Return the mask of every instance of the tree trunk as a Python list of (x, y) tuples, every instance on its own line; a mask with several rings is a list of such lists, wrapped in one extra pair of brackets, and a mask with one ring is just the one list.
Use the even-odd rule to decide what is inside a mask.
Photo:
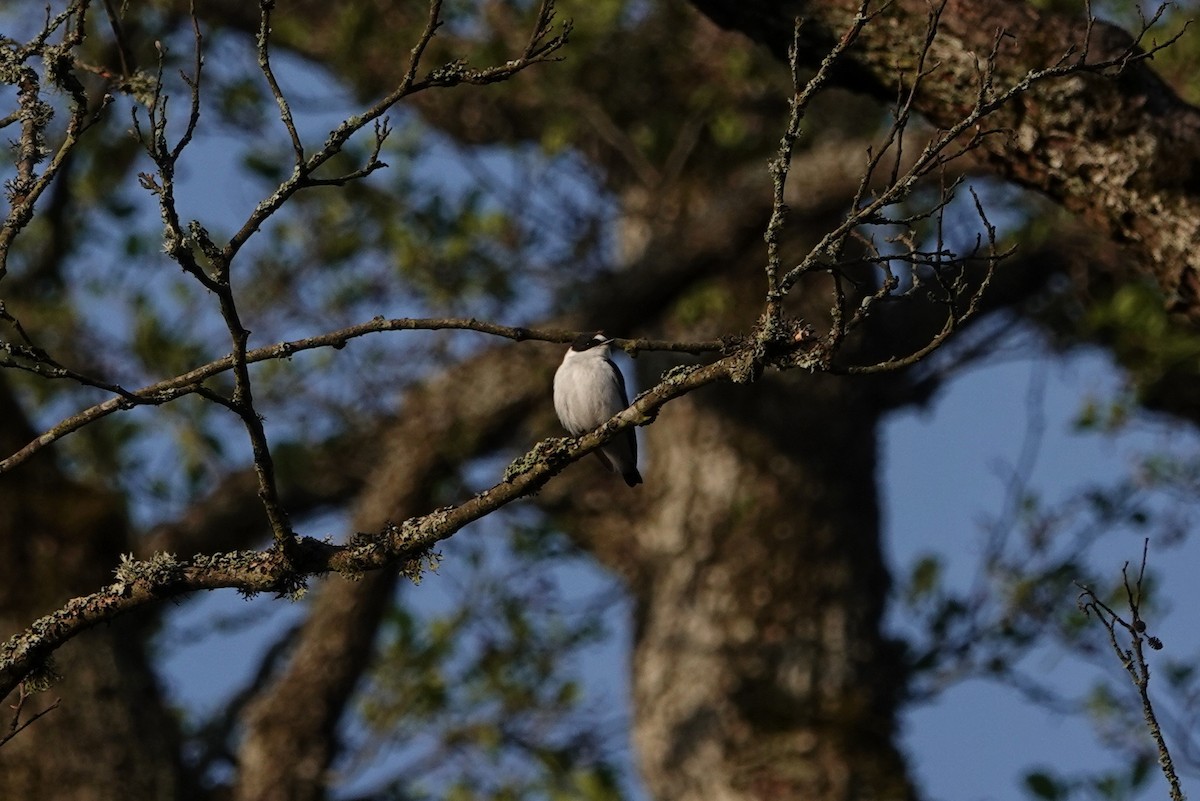
[[(644, 432), (644, 486), (630, 491), (585, 461), (542, 492), (563, 525), (602, 561), (627, 578), (636, 601), (633, 682), (634, 740), (645, 782), (656, 801), (751, 801), (784, 798), (836, 801), (913, 798), (914, 791), (895, 739), (897, 706), (906, 686), (901, 651), (881, 631), (890, 578), (883, 562), (876, 481), (878, 432), (881, 416), (906, 396), (907, 375), (896, 372), (879, 378), (769, 372), (748, 386), (718, 385), (672, 402)], [(714, 330), (744, 329), (758, 316), (765, 290), (761, 235), (756, 228), (727, 239), (725, 269), (646, 325), (657, 334), (686, 341)], [(789, 309), (822, 327), (829, 308), (828, 282), (822, 278), (796, 293), (804, 302)], [(842, 204), (814, 205), (805, 215), (793, 209), (793, 231), (823, 232), (841, 212)], [(677, 356), (646, 355), (637, 360), (642, 387), (679, 362)], [(673, 227), (683, 242), (712, 223), (701, 216), (678, 219)], [(924, 333), (919, 326), (894, 338), (891, 346), (907, 352)], [(810, 158), (796, 172), (821, 172), (818, 158)], [(708, 308), (696, 311), (697, 298), (708, 298)]]
[[(0, 798), (45, 801), (119, 801), (135, 798), (150, 801), (172, 801), (190, 797), (181, 764), (177, 723), (168, 712), (146, 654), (145, 641), (155, 613), (151, 612), (85, 633), (56, 653), (51, 669), (64, 678), (46, 692), (31, 697), (22, 711), (22, 722), (59, 699), (59, 704), (0, 748)], [(61, 473), (47, 452), (0, 480), (0, 637), (7, 638), (68, 599), (110, 582), (120, 554), (130, 552), (129, 533), (118, 499), (104, 491), (76, 483)], [(9, 454), (34, 436), (5, 381), (0, 377), (0, 449)], [(6, 699), (2, 733), (6, 733), (15, 696)]]
[(881, 556), (875, 483), (878, 413), (859, 383), (807, 376), (797, 381), (770, 380), (751, 388), (730, 387), (685, 398), (665, 413), (649, 434), (647, 484), (655, 496), (649, 515), (628, 529), (646, 570), (640, 593), (634, 665), (635, 740), (648, 786), (659, 801), (799, 798), (828, 800), (909, 798), (912, 794), (903, 760), (894, 743), (897, 694), (904, 686), (898, 654), (879, 631), (889, 581)]

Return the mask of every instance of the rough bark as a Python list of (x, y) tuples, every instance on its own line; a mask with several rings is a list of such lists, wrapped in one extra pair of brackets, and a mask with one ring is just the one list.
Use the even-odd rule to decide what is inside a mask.
[(656, 799), (900, 799), (913, 794), (894, 740), (897, 693), (904, 685), (899, 660), (879, 631), (888, 578), (882, 563), (875, 484), (877, 410), (859, 389), (842, 380), (807, 377), (799, 381), (774, 380), (752, 388), (723, 388), (690, 397), (663, 416), (647, 439), (652, 458), (647, 475), (657, 494), (647, 516), (626, 529), (648, 573), (639, 602), (634, 669), (635, 740), (644, 776)]
[[(627, 578), (636, 603), (633, 672), (634, 739), (642, 774), (652, 795), (660, 801), (779, 799), (906, 799), (915, 794), (895, 741), (895, 715), (904, 684), (901, 654), (880, 630), (889, 580), (882, 556), (875, 470), (879, 418), (903, 393), (879, 392), (876, 382), (817, 375), (771, 374), (748, 386), (713, 386), (671, 404), (645, 432), (647, 484), (636, 493), (601, 482), (592, 465), (582, 465), (545, 490), (543, 502), (600, 559)], [(685, 339), (699, 328), (730, 326), (753, 316), (761, 300), (757, 287), (761, 266), (749, 243), (704, 290), (725, 299), (720, 312), (689, 324), (671, 308), (654, 326)], [(638, 371), (649, 380), (670, 363), (664, 358), (644, 357)], [(817, 313), (827, 302), (814, 286), (806, 311)], [(810, 222), (817, 231), (828, 221), (819, 216)]]
[[(1200, 226), (1200, 111), (1180, 99), (1143, 61), (1129, 64), (1118, 76), (1083, 74), (1041, 82), (986, 119), (985, 125), (1010, 131), (986, 140), (987, 165), (1001, 176), (1037, 190), (1092, 222), (1098, 232), (1131, 248), (1144, 275), (1155, 280), (1173, 309), (1200, 320), (1200, 252), (1193, 246)], [(996, 90), (1002, 90), (1022, 79), (1028, 72), (1053, 65), (1073, 47), (1080, 51), (1087, 43), (1089, 63), (1118, 57), (1132, 44), (1130, 34), (1114, 26), (1098, 22), (1087, 40), (1083, 16), (1039, 11), (1026, 4), (995, 0), (949, 0), (945, 5), (928, 62), (938, 65), (923, 81), (914, 107), (937, 126), (950, 127), (970, 109), (976, 98), (980, 74), (1001, 30), (1006, 33), (998, 48)], [(816, 0), (784, 3), (732, 0), (692, 0), (693, 4), (719, 24), (743, 32), (784, 59), (797, 16), (804, 19), (800, 52), (804, 61), (815, 65), (848, 28), (859, 5), (858, 0)], [(925, 0), (894, 0), (863, 30), (838, 76), (842, 84), (889, 100), (916, 75), (917, 57), (928, 26), (930, 6)]]

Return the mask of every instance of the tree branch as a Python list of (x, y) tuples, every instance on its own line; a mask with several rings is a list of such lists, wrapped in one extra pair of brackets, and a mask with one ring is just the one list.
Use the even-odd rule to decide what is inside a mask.
[[(931, 52), (936, 69), (919, 67), (929, 7), (925, 0), (892, 0), (875, 25), (867, 25), (839, 65), (836, 82), (881, 97), (894, 96), (898, 74), (909, 85), (923, 74), (912, 108), (942, 128), (950, 129), (974, 101), (962, 87), (976, 85), (979, 70), (994, 67), (994, 86), (1028, 86), (1005, 107), (987, 110), (989, 127), (1006, 135), (986, 137), (981, 148), (988, 166), (1002, 176), (1042, 192), (1099, 227), (1108, 237), (1135, 250), (1146, 274), (1153, 277), (1174, 310), (1200, 320), (1200, 252), (1194, 246), (1200, 204), (1200, 111), (1181, 100), (1144, 62), (1178, 37), (1178, 32), (1144, 50), (1138, 48), (1159, 16), (1152, 17), (1132, 36), (1114, 26), (1086, 17), (1057, 14), (1002, 0), (947, 0)], [(692, 0), (693, 4), (719, 24), (742, 31), (785, 60), (796, 15), (805, 17), (799, 53), (813, 67), (851, 24), (859, 5), (858, 0), (813, 0), (784, 4), (754, 0)], [(1078, 80), (1051, 80), (1073, 72)]]
[(370, 534), (360, 533), (342, 547), (306, 537), (297, 538), (289, 549), (289, 559), (277, 550), (202, 555), (181, 560), (164, 553), (144, 562), (129, 559), (117, 569), (117, 582), (102, 590), (70, 601), (57, 611), (38, 620), (0, 647), (0, 697), (9, 694), (24, 677), (39, 667), (51, 653), (80, 632), (142, 606), (199, 590), (233, 588), (249, 593), (270, 592), (291, 596), (300, 590), (308, 577), (333, 572), (351, 575), (403, 562), (409, 574), (418, 575), (430, 548), (472, 522), (540, 489), (549, 479), (628, 428), (649, 422), (667, 402), (713, 382), (735, 380), (745, 375), (745, 354), (732, 354), (704, 367), (675, 371), (600, 428), (578, 438), (545, 440), (512, 466), (503, 481), (461, 503)]
[(13, 715), (8, 729), (0, 738), (0, 746), (2, 746), (38, 720), (58, 707), (62, 699), (57, 699), (48, 706), (37, 712), (22, 722), (21, 714), (28, 699), (34, 694), (22, 682), (19, 687), (17, 702), (13, 706)]
[[(96, 122), (109, 100), (107, 96), (94, 112), (89, 112), (88, 99), (82, 85), (73, 73), (68, 55), (83, 41), (84, 21), (88, 5), (87, 0), (77, 0), (51, 19), (49, 13), (41, 31), (29, 42), (5, 53), (6, 82), (16, 87), (18, 108), (12, 120), (21, 122), (21, 134), (17, 142), (16, 176), (4, 185), (10, 210), (0, 226), (0, 281), (6, 276), (8, 257), (14, 240), (33, 218), (36, 203), (52, 183), (88, 128)], [(26, 63), (34, 59), (44, 62), (45, 77), (68, 97), (69, 115), (62, 141), (52, 151), (46, 140), (46, 134), (53, 116), (53, 108), (41, 98), (43, 87), (38, 73)], [(52, 47), (46, 43), (54, 33), (65, 26), (67, 31), (61, 44)], [(50, 161), (39, 173), (36, 168), (48, 155)]]
[(464, 85), (484, 85), (506, 80), (533, 65), (553, 60), (553, 54), (566, 44), (571, 24), (564, 22), (560, 34), (549, 36), (552, 19), (553, 0), (543, 0), (532, 37), (542, 42), (539, 46), (529, 48), (519, 57), (495, 66), (479, 69), (468, 68), (462, 61), (447, 64), (430, 71), (422, 78), (417, 77), (421, 57), (440, 24), (441, 0), (432, 0), (428, 21), (411, 53), (407, 71), (398, 86), (363, 112), (346, 120), (330, 133), (323, 146), (305, 160), (296, 164), (291, 175), (281, 183), (273, 194), (261, 202), (223, 248), (222, 258), (230, 263), (245, 244), (288, 199), (303, 189), (328, 182), (313, 183), (311, 176), (322, 166), (339, 153), (350, 138), (364, 127), (376, 121), (400, 101), (412, 95), (431, 88), (446, 88)]
[[(297, 353), (318, 348), (340, 349), (353, 339), (372, 333), (410, 330), (469, 330), (518, 341), (532, 340), (557, 343), (570, 343), (580, 332), (557, 328), (537, 328), (503, 325), (470, 318), (402, 318), (388, 319), (377, 317), (366, 322), (307, 338), (277, 343), (249, 350), (245, 354), (246, 364), (287, 359)], [(116, 385), (85, 384), (89, 386), (100, 386), (118, 395), (64, 419), (0, 462), (0, 474), (11, 470), (56, 441), (108, 415), (140, 406), (162, 405), (199, 391), (205, 381), (235, 368), (233, 356), (226, 356), (181, 374), (132, 391)], [(721, 341), (677, 342), (652, 339), (629, 339), (615, 338), (614, 344), (632, 354), (647, 351), (665, 351), (697, 354), (722, 351), (729, 343)], [(65, 373), (45, 376), (52, 378), (73, 378)]]
[[(1172, 801), (1184, 801), (1185, 797), (1149, 694), (1150, 671), (1145, 652), (1145, 646), (1159, 651), (1163, 646), (1159, 638), (1145, 634), (1147, 626), (1141, 615), (1143, 582), (1147, 560), (1149, 538), (1144, 541), (1139, 573), (1132, 583), (1128, 573), (1129, 562), (1122, 567), (1123, 584), (1131, 620), (1126, 621), (1098, 597), (1092, 589), (1080, 584), (1079, 609), (1089, 617), (1095, 615), (1107, 632), (1112, 650), (1137, 689), (1146, 726), (1157, 748), (1160, 768), (1168, 783)], [(1118, 630), (1123, 631), (1129, 642), (1128, 649), (1121, 642)]]

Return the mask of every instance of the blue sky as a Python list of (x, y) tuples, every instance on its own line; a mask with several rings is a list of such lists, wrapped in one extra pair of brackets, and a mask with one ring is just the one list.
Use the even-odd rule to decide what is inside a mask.
[[(1071, 425), (1086, 398), (1109, 399), (1120, 389), (1120, 375), (1100, 352), (1077, 352), (1062, 358), (1031, 349), (1022, 356), (977, 367), (949, 384), (927, 408), (895, 414), (884, 427), (881, 488), (885, 506), (885, 540), (892, 569), (901, 576), (918, 557), (933, 552), (945, 559), (947, 581), (965, 583), (973, 576), (984, 539), (981, 518), (999, 514), (1005, 499), (1004, 467), (1017, 464), (1034, 406), (1044, 418), (1044, 433), (1029, 483), (1049, 502), (1068, 496), (1090, 481), (1111, 480), (1125, 474), (1141, 451), (1196, 449), (1196, 437), (1181, 427), (1138, 427), (1116, 438), (1077, 433)], [(1086, 770), (1111, 759), (1082, 719), (1064, 719), (1021, 701), (1013, 692), (978, 680), (952, 687), (931, 704), (906, 711), (903, 739), (921, 788), (931, 800), (1021, 799), (1020, 779), (1031, 767), (1049, 762), (1062, 771)], [(169, 682), (189, 706), (207, 708), (229, 694), (255, 663), (254, 655), (268, 639), (262, 629), (249, 628), (221, 645), (211, 641), (173, 650), (165, 665)], [(613, 641), (586, 660), (590, 695), (625, 707), (629, 631), (623, 616), (613, 615)], [(1195, 563), (1195, 547), (1190, 543), (1162, 558), (1152, 550), (1152, 566), (1164, 569), (1165, 586), (1180, 608), (1191, 608), (1197, 598), (1183, 566)], [(1094, 679), (1096, 671), (1048, 651), (1033, 668), (1060, 687), (1080, 686)], [(250, 208), (256, 200), (255, 193), (235, 184), (233, 198), (214, 196), (205, 190), (183, 195), (196, 216), (229, 214), (230, 206)], [(1106, 540), (1091, 557), (1098, 568), (1118, 575), (1123, 561), (1139, 557), (1140, 541), (1127, 537), (1120, 541)], [(217, 610), (238, 614), (245, 602), (230, 594), (184, 609), (179, 615), (197, 624)], [(281, 602), (258, 600), (265, 626), (275, 628), (299, 613)], [(431, 609), (447, 603), (441, 576), (432, 576), (408, 597), (427, 596)], [(1169, 647), (1176, 655), (1197, 649), (1196, 638), (1184, 624), (1170, 628)], [(200, 140), (196, 146), (201, 163), (231, 156), (224, 143)], [(572, 576), (569, 583), (583, 594), (605, 585), (608, 579), (598, 572), (588, 577)], [(333, 124), (344, 109), (305, 117), (314, 132)], [(442, 174), (470, 177), (451, 162), (435, 167)], [(454, 583), (452, 560), (441, 568), (447, 586)], [(1045, 387), (1032, 407), (1030, 387)], [(330, 520), (327, 533), (338, 535), (340, 521)], [(470, 528), (457, 536), (472, 537)]]
[[(1101, 352), (1080, 352), (1066, 358), (1036, 356), (981, 367), (952, 382), (926, 410), (897, 414), (885, 425), (881, 481), (885, 506), (885, 536), (890, 562), (899, 575), (918, 557), (934, 551), (947, 561), (947, 582), (966, 585), (974, 574), (985, 536), (980, 520), (998, 514), (1005, 500), (1005, 466), (1017, 464), (1033, 408), (1044, 417), (1044, 429), (1031, 483), (1048, 502), (1067, 497), (1090, 482), (1119, 479), (1144, 452), (1195, 453), (1200, 442), (1191, 431), (1171, 426), (1137, 426), (1117, 437), (1078, 433), (1072, 424), (1086, 398), (1109, 398), (1119, 389), (1118, 374)], [(908, 709), (903, 718), (903, 743), (922, 791), (930, 801), (981, 801), (1025, 798), (1020, 782), (1027, 771), (1044, 764), (1067, 774), (1092, 770), (1119, 760), (1096, 740), (1088, 721), (1077, 717), (1065, 718), (1021, 700), (1014, 691), (974, 679), (952, 687), (932, 703)], [(248, 604), (230, 592), (184, 607), (175, 617), (200, 627), (215, 614), (263, 614), (263, 628), (249, 627), (228, 640), (208, 639), (170, 648), (165, 665), (167, 680), (187, 707), (210, 709), (228, 695), (253, 668), (270, 631), (301, 612), (288, 604), (264, 598)], [(1171, 549), (1151, 548), (1151, 567), (1159, 573), (1175, 612), (1153, 622), (1168, 646), (1162, 655), (1182, 656), (1198, 650), (1197, 634), (1186, 612), (1199, 600), (1191, 574), (1200, 544), (1187, 542)], [(588, 654), (581, 669), (590, 696), (609, 708), (627, 709), (628, 621), (622, 608), (610, 617), (611, 641)], [(1062, 690), (1082, 690), (1103, 674), (1053, 649), (1040, 649), (1026, 667)], [(1090, 556), (1092, 565), (1116, 578), (1124, 561), (1140, 557), (1141, 539), (1120, 535), (1103, 540)], [(418, 587), (405, 590), (410, 601), (444, 609), (458, 579), (452, 558)], [(568, 591), (586, 595), (611, 585), (603, 574), (576, 568), (560, 579)], [(387, 773), (388, 761), (363, 772), (360, 787)], [(1161, 797), (1163, 785), (1156, 774), (1143, 797)], [(1125, 681), (1114, 660), (1107, 673), (1116, 684)], [(336, 534), (340, 521), (330, 519), (327, 528)], [(469, 528), (456, 537), (478, 536)]]
[[(1086, 398), (1110, 399), (1117, 392), (1119, 376), (1103, 353), (1081, 352), (1071, 357), (1022, 360), (983, 368), (949, 385), (929, 411), (898, 414), (885, 428), (885, 466), (882, 478), (887, 510), (887, 542), (893, 566), (901, 568), (923, 553), (935, 550), (948, 561), (947, 580), (965, 585), (971, 579), (985, 540), (980, 518), (999, 514), (1005, 499), (1004, 473), (996, 466), (1017, 464), (1030, 417), (1030, 387), (1044, 380), (1040, 411), (1044, 416), (1044, 435), (1029, 483), (1048, 501), (1066, 498), (1091, 482), (1111, 481), (1125, 475), (1141, 453), (1168, 449), (1177, 453), (1196, 452), (1197, 438), (1187, 428), (1140, 428), (1115, 438), (1076, 432), (1073, 423)], [(958, 801), (1023, 798), (1019, 783), (1027, 769), (1047, 764), (1064, 773), (1083, 772), (1114, 764), (1115, 757), (1099, 745), (1087, 720), (1067, 718), (1023, 702), (1015, 692), (983, 681), (970, 681), (949, 690), (929, 706), (911, 709), (906, 716), (905, 738), (919, 782), (931, 800)], [(1198, 599), (1190, 568), (1200, 554), (1194, 541), (1170, 550), (1155, 546), (1152, 538), (1150, 565), (1163, 576), (1163, 588), (1177, 610), (1174, 616), (1158, 621), (1170, 654), (1180, 656), (1195, 652), (1199, 642), (1185, 615)], [(1099, 673), (1053, 650), (1040, 650), (1028, 666), (1051, 686), (1081, 694)], [(1116, 581), (1126, 560), (1136, 564), (1141, 554), (1141, 537), (1112, 535), (1099, 542), (1088, 562)], [(1145, 796), (1163, 797), (1165, 787), (1156, 775)], [(1114, 682), (1126, 682), (1114, 658), (1110, 665)], [(1104, 640), (1103, 630), (1095, 628), (1096, 641)]]
[[(1066, 497), (1088, 482), (1111, 480), (1126, 474), (1142, 452), (1195, 453), (1200, 443), (1191, 428), (1163, 424), (1135, 426), (1115, 438), (1075, 432), (1071, 424), (1086, 398), (1110, 399), (1119, 389), (1119, 375), (1102, 353), (1078, 352), (1066, 357), (1049, 356), (1034, 349), (1024, 357), (982, 366), (951, 382), (926, 409), (898, 413), (884, 426), (881, 485), (885, 506), (885, 540), (891, 565), (898, 575), (922, 555), (935, 551), (946, 560), (948, 582), (966, 583), (973, 577), (984, 537), (981, 518), (998, 514), (1005, 500), (1004, 466), (1017, 464), (1033, 408), (1045, 417), (1045, 430), (1029, 482), (1050, 502)], [(931, 799), (953, 801), (1024, 798), (1018, 782), (1025, 771), (1042, 762), (1067, 772), (1100, 766), (1114, 759), (1096, 740), (1085, 720), (1060, 718), (1019, 700), (1013, 692), (974, 680), (952, 688), (933, 703), (906, 711), (903, 740), (922, 791)], [(303, 614), (303, 607), (265, 597), (246, 603), (233, 592), (208, 594), (173, 611), (171, 620), (191, 633), (168, 635), (163, 642), (165, 680), (179, 701), (192, 710), (210, 710), (242, 685), (274, 631)], [(255, 188), (239, 181), (213, 181), (211, 176), (230, 169), (238, 154), (229, 136), (200, 138), (188, 155), (181, 197), (187, 216), (236, 222), (261, 198)], [(1190, 541), (1169, 550), (1152, 545), (1151, 566), (1161, 574), (1164, 592), (1172, 601), (1173, 613), (1155, 622), (1171, 656), (1182, 656), (1200, 650), (1199, 636), (1189, 621), (1199, 599), (1191, 567), (1198, 563), (1200, 544)], [(626, 708), (629, 631), (621, 608), (610, 621), (614, 636), (583, 667), (592, 697)], [(1030, 667), (1058, 687), (1083, 687), (1097, 676), (1095, 670), (1052, 651), (1038, 651)], [(1140, 557), (1141, 539), (1125, 536), (1105, 539), (1090, 557), (1091, 564), (1116, 578), (1124, 561)], [(455, 582), (453, 561), (408, 594), (437, 608)], [(349, 110), (317, 100), (296, 105), (305, 112), (304, 125), (318, 137)], [(607, 577), (584, 570), (563, 580), (585, 593), (606, 585)], [(339, 535), (343, 529), (340, 518), (312, 522), (306, 533)], [(215, 635), (199, 636), (219, 618), (252, 619)], [(1156, 776), (1145, 796), (1163, 796), (1161, 780)], [(1044, 390), (1031, 403), (1030, 386), (1043, 386)], [(1112, 664), (1114, 681), (1124, 681)]]

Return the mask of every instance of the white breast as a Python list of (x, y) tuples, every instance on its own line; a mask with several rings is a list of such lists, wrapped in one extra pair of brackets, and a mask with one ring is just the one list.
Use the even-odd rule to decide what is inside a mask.
[(554, 406), (561, 423), (573, 436), (595, 429), (627, 406), (620, 378), (614, 366), (599, 347), (583, 352), (568, 351), (555, 376), (554, 385)]

